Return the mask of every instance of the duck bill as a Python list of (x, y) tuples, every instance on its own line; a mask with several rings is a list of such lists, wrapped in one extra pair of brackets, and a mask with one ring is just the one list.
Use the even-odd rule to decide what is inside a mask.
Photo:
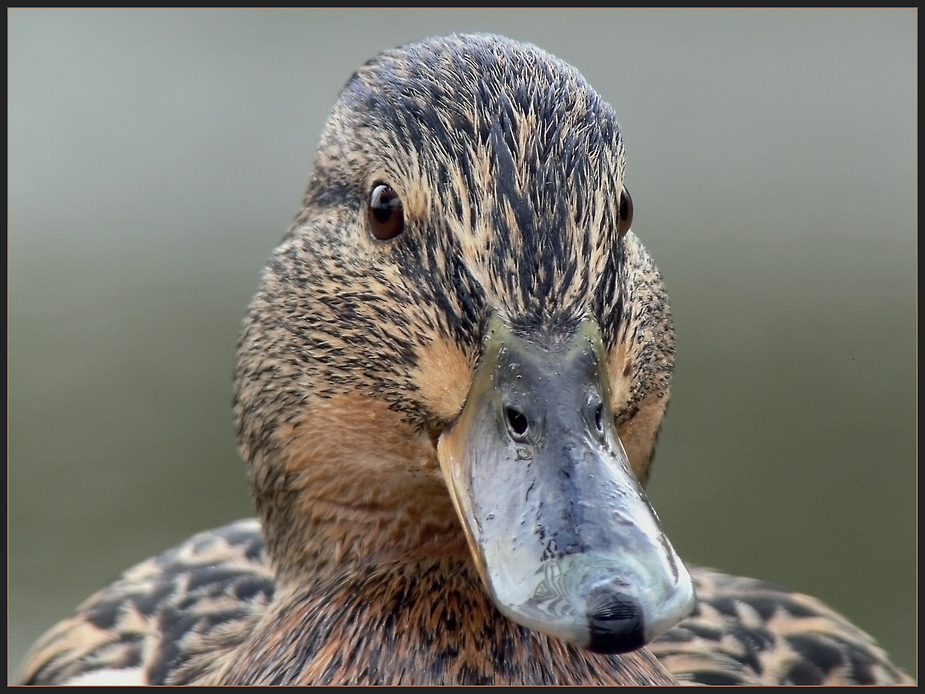
[(637, 649), (687, 616), (695, 605), (691, 577), (660, 528), (659, 522), (631, 468), (616, 432), (607, 385), (606, 356), (599, 326), (589, 319), (568, 339), (538, 342), (517, 334), (496, 315), (490, 322), (470, 393), (458, 419), (439, 436), (438, 458), (480, 575), (498, 608), (517, 623), (597, 652), (616, 653)]

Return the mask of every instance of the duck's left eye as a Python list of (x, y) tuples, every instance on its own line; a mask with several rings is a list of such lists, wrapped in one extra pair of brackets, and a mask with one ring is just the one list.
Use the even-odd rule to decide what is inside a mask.
[(368, 219), (371, 232), (377, 239), (386, 240), (394, 238), (403, 232), (404, 226), (403, 206), (400, 198), (391, 186), (383, 183), (377, 183), (373, 188), (368, 199)]
[(632, 199), (625, 185), (621, 192), (619, 211), (619, 218), (617, 226), (618, 235), (621, 237), (630, 229), (633, 217), (633, 206)]

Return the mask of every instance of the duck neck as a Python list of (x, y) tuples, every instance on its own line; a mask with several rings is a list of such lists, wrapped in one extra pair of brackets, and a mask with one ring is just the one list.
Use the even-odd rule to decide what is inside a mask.
[(220, 669), (208, 678), (212, 684), (620, 684), (669, 684), (673, 681), (646, 649), (616, 657), (594, 654), (526, 629), (502, 616), (485, 593), (471, 562), (439, 558), (338, 570), (329, 566), (306, 585), (281, 587), (265, 615)]

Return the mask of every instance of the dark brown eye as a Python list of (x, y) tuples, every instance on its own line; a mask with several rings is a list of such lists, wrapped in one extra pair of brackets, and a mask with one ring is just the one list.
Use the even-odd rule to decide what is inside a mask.
[(388, 184), (378, 183), (373, 188), (370, 194), (368, 204), (368, 218), (371, 231), (376, 238), (382, 240), (389, 240), (401, 234), (404, 229), (404, 223), (403, 206), (401, 200), (395, 191)]
[(619, 218), (617, 227), (618, 235), (622, 238), (630, 228), (633, 217), (633, 206), (632, 199), (626, 187), (624, 187), (621, 193), (619, 211)]

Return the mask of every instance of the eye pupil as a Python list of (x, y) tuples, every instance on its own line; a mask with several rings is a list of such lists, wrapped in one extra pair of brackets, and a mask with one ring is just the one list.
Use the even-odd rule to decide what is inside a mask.
[(375, 217), (377, 222), (384, 224), (390, 220), (393, 214), (393, 208), (389, 205), (381, 205), (381, 206), (372, 208), (372, 212)]
[(618, 235), (622, 237), (629, 230), (632, 223), (633, 215), (633, 204), (632, 199), (627, 188), (625, 187), (621, 190), (619, 210), (618, 214), (619, 218), (617, 225)]
[(373, 188), (368, 199), (368, 218), (371, 232), (379, 240), (389, 240), (401, 234), (404, 229), (403, 205), (400, 198), (391, 186), (383, 183), (377, 183)]

